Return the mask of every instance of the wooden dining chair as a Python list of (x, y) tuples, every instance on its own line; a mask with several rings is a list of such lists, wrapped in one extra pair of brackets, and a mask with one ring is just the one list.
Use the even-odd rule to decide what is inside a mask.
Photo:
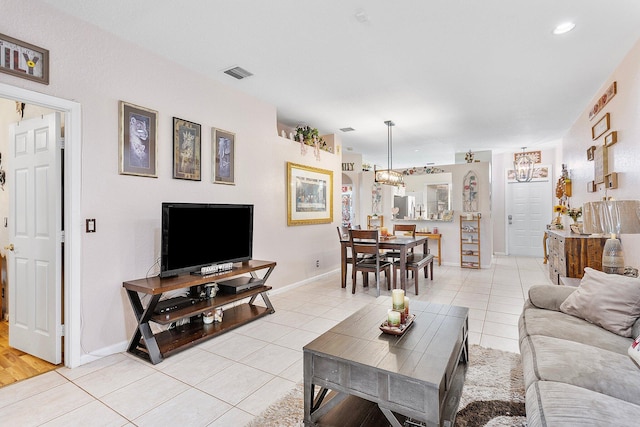
[[(416, 226), (415, 224), (394, 224), (393, 231), (393, 235), (399, 232), (403, 232), (404, 235), (408, 233), (411, 237), (415, 238)], [(400, 258), (402, 252), (396, 251), (387, 251), (385, 253), (386, 257), (394, 259), (396, 258)], [(413, 251), (413, 247), (409, 250), (411, 254)]]
[(368, 287), (368, 276), (372, 271), (375, 275), (377, 292), (380, 293), (380, 273), (384, 270), (387, 283), (387, 289), (391, 290), (391, 263), (380, 253), (379, 242), (379, 230), (356, 230), (349, 230), (352, 255), (352, 293), (355, 293), (356, 285), (357, 272), (361, 271), (363, 275), (363, 286)]

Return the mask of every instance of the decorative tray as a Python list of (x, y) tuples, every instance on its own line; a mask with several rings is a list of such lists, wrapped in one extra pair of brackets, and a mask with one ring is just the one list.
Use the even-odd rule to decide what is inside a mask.
[(380, 240), (392, 240), (397, 238), (397, 236), (393, 235), (389, 235), (387, 236), (380, 236)]
[(406, 330), (412, 325), (414, 320), (416, 316), (413, 314), (408, 314), (405, 324), (401, 324), (397, 327), (393, 327), (388, 325), (388, 321), (386, 319), (379, 327), (382, 332), (393, 335), (403, 335)]

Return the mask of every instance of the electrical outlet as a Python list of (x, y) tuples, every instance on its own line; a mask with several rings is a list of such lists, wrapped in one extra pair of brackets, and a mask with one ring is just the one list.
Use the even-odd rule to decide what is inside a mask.
[(316, 260), (316, 268), (319, 268), (320, 266), (320, 261), (318, 260)]

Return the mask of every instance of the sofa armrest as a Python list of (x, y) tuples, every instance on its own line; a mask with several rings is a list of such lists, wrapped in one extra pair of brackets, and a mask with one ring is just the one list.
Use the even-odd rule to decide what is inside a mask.
[(578, 288), (573, 287), (554, 285), (534, 285), (529, 290), (529, 300), (535, 307), (556, 311), (560, 311), (560, 306), (569, 295)]

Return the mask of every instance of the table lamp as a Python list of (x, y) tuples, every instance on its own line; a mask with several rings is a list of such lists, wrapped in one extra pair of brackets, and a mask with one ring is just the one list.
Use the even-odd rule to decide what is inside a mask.
[(611, 200), (606, 201), (586, 202), (583, 207), (583, 228), (585, 233), (606, 235), (610, 236), (604, 244), (602, 259), (602, 272), (624, 275), (624, 254), (618, 235), (623, 234), (640, 234), (640, 200)]

